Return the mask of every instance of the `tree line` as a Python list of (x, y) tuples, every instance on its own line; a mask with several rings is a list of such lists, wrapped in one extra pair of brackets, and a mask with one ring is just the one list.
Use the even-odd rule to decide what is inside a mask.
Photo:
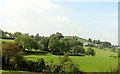
[[(19, 43), (19, 46), (20, 44), (23, 48), (23, 50), (27, 49), (30, 50), (35, 49), (36, 51), (38, 50), (47, 51), (55, 54), (56, 53), (61, 53), (61, 55), (64, 51), (64, 53), (69, 52), (74, 53), (73, 51), (73, 49), (74, 51), (73, 46), (77, 45), (75, 46), (79, 45), (78, 49), (79, 47), (82, 48), (84, 44), (85, 43), (83, 43), (78, 40), (80, 38), (76, 36), (74, 37), (68, 37), (61, 35), (63, 34), (58, 32), (55, 34), (53, 34), (48, 37), (41, 36), (38, 34), (34, 35), (30, 35), (26, 33), (27, 34), (22, 34), (21, 32), (17, 32), (13, 33), (14, 34), (5, 31), (5, 32), (1, 30), (2, 34), (2, 37), (5, 38), (15, 38), (15, 41)], [(106, 48), (110, 48), (115, 49), (119, 46), (115, 45), (113, 45), (109, 42), (105, 41), (95, 40), (96, 39), (92, 40), (90, 37), (88, 40), (88, 42), (89, 42), (93, 44), (89, 44), (86, 46), (92, 47), (96, 47), (101, 49)], [(116, 51), (114, 50), (113, 50), (111, 51)], [(78, 51), (80, 51), (79, 49)], [(82, 51), (81, 53), (83, 53)]]
[[(29, 52), (30, 50), (34, 49), (37, 50), (35, 51), (40, 50), (49, 52), (53, 54), (54, 54), (58, 55), (56, 54), (60, 55), (64, 54), (68, 52), (72, 55), (84, 55), (88, 52), (91, 52), (89, 51), (85, 51), (84, 46), (83, 48), (83, 43), (81, 42), (76, 38), (66, 38), (61, 34), (63, 33), (58, 32), (54, 34), (50, 35), (50, 37), (39, 36), (39, 34), (36, 34), (34, 37), (33, 35), (29, 36), (28, 34), (24, 34), (17, 32), (13, 34), (16, 36), (15, 40), (19, 45), (23, 47), (23, 50), (24, 52), (27, 48)], [(94, 52), (96, 51), (91, 51)], [(92, 53), (91, 55), (93, 55)]]

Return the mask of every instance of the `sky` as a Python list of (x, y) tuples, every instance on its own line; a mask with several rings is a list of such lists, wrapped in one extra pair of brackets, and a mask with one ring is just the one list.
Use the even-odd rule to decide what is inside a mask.
[(17, 31), (24, 33), (27, 33), (35, 35), (37, 33), (39, 33), (39, 35), (46, 36), (48, 36), (52, 34), (57, 32), (61, 32), (64, 35), (68, 35), (72, 36), (72, 35), (81, 37), (86, 39), (90, 38), (94, 39), (98, 39), (104, 41), (108, 41), (112, 43), (113, 44), (118, 44), (118, 1), (116, 0), (73, 0), (65, 0), (67, 1), (59, 0), (0, 0), (0, 29), (4, 30), (5, 31), (11, 32), (13, 33)]

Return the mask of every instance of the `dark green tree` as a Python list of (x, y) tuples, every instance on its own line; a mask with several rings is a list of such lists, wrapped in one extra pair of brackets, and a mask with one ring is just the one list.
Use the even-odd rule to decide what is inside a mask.
[(90, 38), (87, 40), (90, 42), (92, 42), (92, 39)]
[(62, 38), (60, 39), (61, 47), (62, 52), (68, 52), (70, 50), (70, 46), (69, 39), (67, 38)]
[(17, 37), (23, 34), (20, 32), (16, 32), (12, 35), (14, 35), (14, 37)]
[(71, 47), (72, 47), (76, 45), (77, 45), (84, 46), (82, 45), (84, 44), (79, 41), (75, 39), (69, 39), (70, 48)]
[(60, 42), (57, 38), (53, 37), (51, 38), (50, 38), (48, 46), (49, 50), (53, 53), (60, 53), (61, 51), (61, 43)]
[(55, 37), (59, 40), (64, 37), (62, 34), (63, 33), (57, 32), (55, 35)]
[(37, 49), (39, 49), (37, 41), (35, 41), (31, 36), (30, 41), (30, 48), (31, 50), (34, 49), (37, 51)]
[(89, 47), (91, 48), (88, 48), (86, 54), (87, 52), (87, 56), (88, 55), (94, 56), (96, 54), (93, 48)]
[(64, 37), (62, 34), (63, 33), (58, 32), (55, 34), (50, 35), (50, 38), (55, 38), (59, 40)]
[(40, 37), (38, 33), (37, 33), (35, 37), (35, 40), (38, 41), (40, 40)]
[(21, 35), (16, 38), (15, 39), (15, 40), (19, 45), (23, 47), (23, 50), (28, 49), (29, 51), (30, 47), (30, 37), (26, 34), (22, 34), (24, 35)]
[(112, 47), (112, 44), (109, 42), (101, 42), (101, 45), (104, 47), (108, 47), (108, 48)]
[(41, 49), (44, 51), (49, 51), (48, 47), (49, 41), (49, 37), (43, 37), (45, 38), (41, 38), (40, 43)]
[(82, 47), (78, 45), (74, 45), (76, 46), (71, 47), (72, 51), (73, 51), (74, 55), (83, 54), (85, 54), (85, 49)]

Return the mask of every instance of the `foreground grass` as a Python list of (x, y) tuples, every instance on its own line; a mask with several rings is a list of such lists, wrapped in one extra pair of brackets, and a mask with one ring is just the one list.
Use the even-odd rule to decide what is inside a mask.
[[(80, 70), (86, 72), (107, 72), (105, 71), (111, 72), (112, 70), (113, 69), (117, 66), (118, 62), (118, 58), (110, 57), (108, 57), (112, 55), (117, 56), (117, 53), (108, 51), (106, 51), (94, 48), (96, 52), (96, 56), (84, 56), (86, 57), (78, 56), (69, 56), (76, 65), (78, 65)], [(46, 54), (44, 55), (28, 55), (24, 56), (26, 59), (36, 61), (38, 60), (36, 59), (43, 58), (47, 64), (49, 62), (52, 61), (57, 64), (59, 64), (59, 60), (61, 56), (54, 55), (50, 54)]]

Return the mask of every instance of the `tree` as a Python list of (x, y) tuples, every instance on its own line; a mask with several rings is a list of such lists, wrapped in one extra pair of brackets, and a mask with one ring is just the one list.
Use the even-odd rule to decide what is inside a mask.
[(60, 41), (61, 45), (61, 49), (63, 50), (60, 51), (64, 52), (68, 52), (70, 50), (70, 46), (69, 39), (67, 38), (61, 38)]
[(29, 36), (34, 39), (35, 39), (34, 35)]
[(104, 48), (112, 48), (113, 47), (111, 43), (109, 42), (101, 42), (97, 47), (101, 49)]
[(87, 40), (90, 42), (92, 42), (92, 39), (90, 38)]
[(57, 38), (52, 37), (52, 39), (51, 37), (48, 45), (49, 50), (54, 53), (60, 53), (61, 51), (61, 44)]
[(101, 44), (101, 42), (102, 41), (98, 40), (97, 44)]
[(54, 53), (62, 53), (62, 49), (61, 49), (63, 45), (60, 43), (60, 39), (64, 37), (61, 33), (58, 32), (55, 34), (50, 35), (50, 38), (48, 46), (49, 50)]
[(101, 41), (99, 40), (93, 40), (93, 43), (97, 44), (101, 44)]
[(95, 56), (94, 55), (96, 54), (94, 50), (95, 49), (92, 49), (91, 47), (87, 49), (87, 55)]
[(23, 50), (28, 49), (29, 51), (30, 47), (30, 37), (26, 34), (22, 34), (24, 35), (21, 35), (16, 38), (15, 39), (16, 42), (23, 47)]
[(31, 50), (34, 49), (37, 51), (38, 47), (39, 49), (37, 42), (38, 41), (35, 41), (32, 37), (30, 40), (30, 46)]
[(14, 37), (17, 37), (23, 34), (20, 32), (16, 32), (12, 35), (14, 35)]
[(79, 41), (75, 39), (69, 39), (70, 48), (71, 47), (72, 47), (76, 45), (77, 45), (84, 46), (82, 45), (84, 44)]
[(76, 45), (70, 48), (73, 50), (74, 55), (78, 55), (80, 53), (81, 54), (85, 54), (85, 49), (82, 47), (78, 45)]
[(59, 40), (62, 38), (63, 38), (65, 37), (61, 34), (63, 33), (58, 32), (55, 34), (50, 35), (50, 38), (55, 38)]
[(57, 32), (55, 35), (55, 37), (59, 40), (64, 37), (62, 34), (63, 33)]
[(35, 40), (38, 41), (39, 41), (41, 37), (40, 37), (38, 33), (37, 33), (35, 37)]
[(109, 48), (113, 45), (109, 42), (101, 42), (101, 45), (104, 47), (109, 47)]
[(96, 40), (93, 40), (93, 43), (96, 43)]
[(40, 43), (41, 49), (44, 51), (49, 51), (48, 47), (49, 41), (49, 37), (43, 37), (45, 38), (41, 38)]

